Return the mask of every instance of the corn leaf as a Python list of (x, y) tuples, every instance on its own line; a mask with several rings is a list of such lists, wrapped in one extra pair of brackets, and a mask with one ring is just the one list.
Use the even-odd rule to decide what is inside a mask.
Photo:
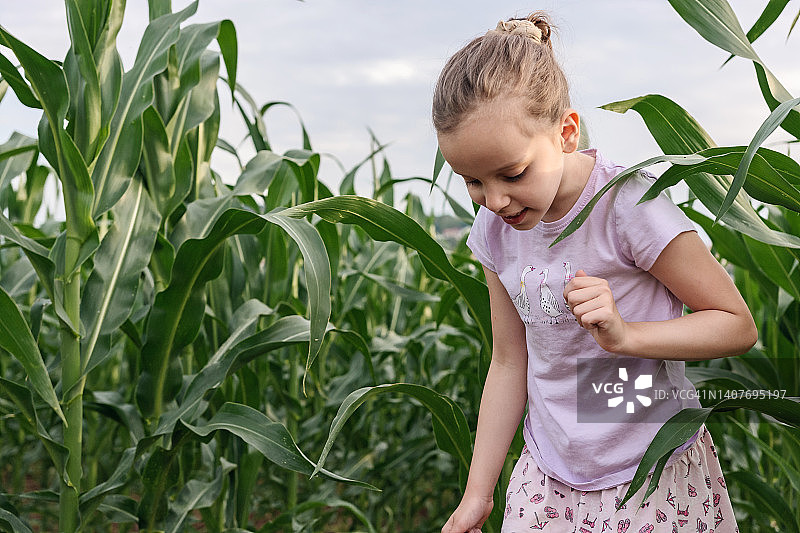
[(237, 209), (229, 209), (220, 216), (209, 233), (204, 238), (186, 240), (179, 248), (173, 265), (170, 283), (165, 290), (157, 294), (147, 322), (147, 340), (142, 350), (142, 372), (137, 388), (137, 403), (146, 414), (160, 414), (162, 403), (172, 399), (180, 387), (182, 374), (177, 356), (180, 350), (196, 337), (204, 314), (205, 302), (204, 286), (207, 282), (219, 276), (222, 270), (222, 245), (229, 236), (259, 233), (268, 222), (278, 225), (296, 241), (304, 257), (310, 321), (309, 366), (320, 347), (325, 329), (330, 316), (330, 268), (324, 246), (319, 235), (307, 221), (292, 219), (278, 212), (262, 215)]
[(71, 222), (71, 230), (82, 243), (94, 230), (94, 223), (91, 217), (91, 205), (94, 193), (86, 165), (80, 152), (72, 139), (63, 129), (63, 125), (69, 105), (69, 91), (64, 73), (60, 67), (17, 39), (0, 27), (0, 41), (12, 49), (22, 65), (44, 112), (40, 126), (40, 143), (46, 135), (42, 135), (42, 130), (46, 130), (51, 137), (53, 150), (41, 150), (56, 170), (63, 187), (65, 209)]
[(149, 193), (153, 200), (163, 220), (167, 219), (183, 201), (190, 192), (192, 184), (192, 172), (190, 158), (181, 148), (186, 146), (179, 143), (178, 154), (173, 155), (166, 129), (161, 116), (155, 108), (151, 106), (144, 111), (142, 115), (143, 135), (149, 141), (143, 144), (141, 167)]
[[(757, 20), (746, 34), (747, 39), (750, 43), (754, 43), (778, 18), (790, 0), (770, 0)], [(735, 56), (731, 54), (723, 65), (730, 61)]]
[(179, 37), (179, 24), (196, 11), (197, 4), (196, 0), (180, 12), (167, 14), (151, 22), (145, 30), (133, 67), (123, 77), (119, 102), (112, 120), (108, 137), (98, 157), (92, 173), (92, 180), (96, 191), (92, 214), (97, 217), (110, 209), (123, 194), (139, 162), (142, 148), (141, 127), (141, 117), (144, 112), (153, 102), (153, 78), (167, 67), (169, 50)]
[[(670, 3), (677, 13), (707, 41), (733, 54), (753, 61), (764, 98), (771, 110), (776, 109), (778, 105), (794, 98), (767, 67), (752, 47), (748, 38), (744, 33), (735, 14), (726, 0), (670, 0)], [(782, 124), (783, 128), (796, 137), (800, 137), (800, 113), (794, 109)]]
[(32, 531), (28, 525), (15, 515), (5, 509), (0, 507), (0, 523), (5, 529), (11, 533), (32, 533)]
[(11, 61), (2, 54), (0, 54), (0, 76), (2, 76), (4, 82), (8, 84), (14, 92), (21, 103), (26, 106), (31, 108), (42, 109), (42, 106), (36, 95)]
[(661, 468), (655, 468), (643, 501), (656, 489), (665, 461), (673, 451), (686, 442), (693, 434), (697, 432), (712, 412), (729, 411), (744, 408), (763, 413), (791, 426), (800, 427), (800, 403), (787, 398), (759, 399), (734, 398), (720, 401), (712, 407), (684, 409), (669, 419), (659, 430), (645, 452), (630, 484), (629, 488), (620, 505), (628, 501), (641, 487), (656, 463), (660, 463)]
[[(307, 320), (297, 315), (290, 315), (279, 319), (265, 329), (251, 335), (244, 336), (252, 321), (237, 328), (203, 368), (194, 376), (186, 389), (179, 407), (171, 409), (163, 415), (153, 435), (165, 435), (171, 433), (179, 419), (190, 422), (193, 420), (192, 414), (208, 392), (214, 390), (222, 384), (224, 380), (240, 367), (255, 358), (266, 354), (276, 349), (309, 341), (309, 324)], [(255, 315), (253, 319), (257, 319), (262, 315)]]
[(232, 463), (225, 462), (222, 466), (218, 467), (216, 474), (211, 481), (195, 479), (191, 479), (186, 482), (170, 506), (170, 512), (166, 519), (165, 533), (177, 533), (185, 531), (184, 527), (186, 519), (192, 510), (210, 507), (221, 494), (223, 481), (228, 473), (237, 466)]
[[(602, 108), (620, 113), (624, 113), (631, 109), (639, 113), (653, 137), (663, 152), (667, 154), (690, 154), (717, 147), (711, 138), (689, 113), (673, 101), (660, 95), (648, 95), (637, 98), (608, 104)], [(743, 191), (739, 191), (734, 202), (721, 220), (733, 229), (763, 242), (783, 246), (800, 247), (800, 240), (797, 236), (772, 230), (765, 223), (752, 207), (749, 197)], [(685, 178), (687, 185), (703, 204), (713, 213), (718, 212), (730, 187), (732, 177), (699, 172)], [(697, 163), (705, 162), (698, 159)]]
[(455, 457), (461, 467), (468, 469), (472, 454), (471, 437), (465, 416), (459, 406), (449, 398), (425, 386), (405, 383), (397, 383), (362, 388), (352, 392), (342, 403), (332, 423), (330, 431), (313, 474), (320, 472), (336, 438), (346, 422), (362, 404), (373, 397), (386, 394), (399, 392), (410, 396), (419, 401), (431, 413), (435, 439), (439, 448)]
[(800, 103), (800, 98), (785, 101), (775, 108), (759, 128), (755, 135), (749, 144), (735, 173), (733, 181), (730, 186), (729, 190), (716, 216), (716, 223), (731, 205), (736, 195), (741, 188), (747, 175), (750, 164), (757, 150), (766, 139), (783, 121), (793, 107)]
[(94, 55), (93, 47), (89, 39), (86, 26), (76, 0), (66, 0), (67, 23), (69, 30), (71, 47), (65, 62), (65, 69), (76, 62), (82, 80), (82, 84), (71, 84), (71, 106), (75, 109), (71, 115), (75, 116), (73, 137), (78, 148), (81, 153), (87, 155), (89, 160), (94, 159), (96, 149), (102, 125), (102, 100), (100, 78)]
[(376, 488), (368, 484), (340, 476), (324, 469), (319, 468), (299, 450), (294, 440), (282, 424), (269, 420), (263, 413), (247, 406), (226, 401), (207, 423), (197, 425), (183, 424), (191, 431), (201, 436), (206, 436), (218, 430), (223, 430), (232, 433), (257, 450), (270, 461), (284, 468), (310, 476), (318, 472), (330, 479), (374, 490)]
[(86, 283), (81, 300), (81, 319), (87, 335), (82, 340), (82, 365), (86, 374), (103, 361), (107, 351), (96, 352), (99, 337), (116, 331), (131, 314), (142, 273), (147, 266), (155, 244), (160, 218), (140, 178), (133, 178), (131, 185), (113, 209), (114, 213), (114, 224), (104, 237), (94, 257), (94, 268)]
[(785, 498), (772, 486), (761, 479), (752, 472), (744, 471), (734, 471), (726, 474), (727, 483), (735, 483), (747, 489), (747, 493), (752, 496), (758, 506), (767, 511), (768, 515), (776, 520), (780, 531), (790, 533), (797, 533), (800, 529), (794, 511), (786, 502)]
[(381, 241), (393, 241), (417, 251), (425, 269), (431, 276), (452, 283), (466, 303), (479, 328), (485, 348), (490, 354), (491, 340), (491, 330), (488, 306), (488, 290), (484, 284), (459, 271), (452, 266), (440, 245), (412, 219), (400, 212), (382, 203), (366, 198), (354, 196), (338, 196), (300, 205), (286, 209), (282, 214), (286, 216), (299, 217), (315, 214), (330, 222), (360, 225), (374, 239)]
[(4, 317), (0, 323), (0, 346), (14, 356), (22, 365), (33, 389), (53, 410), (62, 420), (66, 425), (66, 420), (60, 406), (46, 367), (36, 342), (22, 314), (16, 304), (4, 290), (0, 287), (0, 316)]
[[(748, 167), (744, 188), (750, 196), (757, 200), (775, 205), (781, 205), (800, 213), (800, 165), (788, 156), (765, 148), (759, 148)], [(640, 203), (656, 197), (661, 191), (678, 183), (701, 171), (718, 175), (729, 175), (736, 172), (742, 162), (746, 147), (720, 147), (702, 150), (697, 153), (709, 159), (692, 166), (673, 166), (665, 171), (642, 197)]]
[(36, 140), (14, 131), (7, 142), (0, 145), (0, 191), (4, 191), (15, 177), (25, 172), (30, 166), (37, 154), (37, 145)]

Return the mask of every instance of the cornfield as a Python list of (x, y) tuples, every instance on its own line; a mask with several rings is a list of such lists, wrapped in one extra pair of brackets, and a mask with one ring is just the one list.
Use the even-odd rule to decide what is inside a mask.
[[(480, 267), (464, 243), (474, 212), (450, 201), (454, 214), (446, 220), (427, 211), (419, 195), (395, 196), (396, 183), (380, 144), (342, 178), (337, 194), (317, 179), (321, 160), (303, 126), (303, 145), (280, 155), (271, 150), (263, 116), (276, 102), (260, 104), (237, 83), (238, 43), (232, 21), (190, 24), (198, 2), (174, 13), (168, 0), (148, 0), (150, 18), (133, 65), (125, 71), (115, 44), (125, 10), (124, 0), (64, 0), (71, 46), (62, 60), (50, 60), (14, 37), (13, 28), (0, 27), (0, 100), (10, 89), (24, 106), (42, 110), (36, 139), (15, 132), (0, 148), (0, 530), (16, 533), (36, 531), (435, 531), (456, 505), (466, 480), (482, 382), (492, 352), (487, 294)], [(671, 163), (650, 192), (685, 182), (692, 194), (680, 207), (709, 235), (716, 256), (733, 276), (759, 325), (759, 343), (745, 356), (687, 365), (690, 377), (699, 389), (722, 392), (701, 409), (686, 409), (662, 428), (643, 459), (635, 482), (705, 422), (714, 434), (742, 531), (800, 532), (800, 363), (800, 164), (790, 155), (761, 146), (778, 127), (800, 141), (800, 105), (750, 46), (783, 13), (789, 1), (769, 1), (755, 27), (746, 34), (725, 0), (670, 0), (672, 6), (702, 37), (723, 50), (752, 62), (770, 115), (746, 146), (718, 147), (687, 110), (663, 95), (650, 94), (608, 104), (606, 110), (639, 114), (663, 153), (630, 168), (619, 179), (654, 163)], [(218, 137), (221, 112), (231, 106), (246, 127), (255, 153), (232, 183), (213, 171), (212, 158), (221, 151), (241, 159), (235, 147)], [(522, 445), (519, 433), (511, 448), (486, 531), (499, 531), (503, 485)], [(57, 183), (66, 220), (56, 221), (43, 205), (45, 186)], [(372, 168), (372, 197), (355, 195), (355, 176)], [(445, 163), (437, 153), (432, 177), (418, 180), (425, 189), (436, 188)], [(780, 399), (732, 392), (786, 390)], [(590, 213), (592, 202), (560, 238), (566, 238)], [(442, 238), (443, 223), (461, 230)]]

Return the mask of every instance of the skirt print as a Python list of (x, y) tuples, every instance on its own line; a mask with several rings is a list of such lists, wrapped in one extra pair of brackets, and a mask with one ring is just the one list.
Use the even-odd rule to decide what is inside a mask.
[(738, 533), (738, 528), (717, 456), (710, 434), (704, 426), (697, 440), (673, 463), (662, 472), (657, 489), (640, 508), (636, 508), (650, 481), (649, 477), (636, 495), (617, 511), (617, 506), (627, 492), (629, 483), (597, 491), (582, 491), (574, 489), (541, 473), (526, 446), (512, 473), (507, 494), (502, 533), (519, 533), (539, 530), (549, 533)]

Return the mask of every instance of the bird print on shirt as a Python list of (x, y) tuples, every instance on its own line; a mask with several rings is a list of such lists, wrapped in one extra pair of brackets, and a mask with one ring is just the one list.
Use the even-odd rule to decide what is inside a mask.
[(561, 309), (555, 296), (547, 284), (547, 279), (549, 271), (549, 268), (544, 268), (540, 274), (541, 280), (539, 285), (540, 305), (544, 312), (551, 317), (558, 317), (564, 313)]
[(528, 316), (530, 313), (530, 305), (525, 284), (525, 277), (535, 269), (529, 265), (524, 267), (520, 277), (520, 293), (515, 297), (514, 302), (517, 307), (521, 310), (524, 315)]
[[(569, 261), (564, 261), (563, 264), (565, 270), (564, 281), (564, 290), (569, 282), (573, 277), (571, 271), (571, 266)], [(570, 307), (566, 299), (564, 297), (564, 303), (567, 311), (571, 311)]]

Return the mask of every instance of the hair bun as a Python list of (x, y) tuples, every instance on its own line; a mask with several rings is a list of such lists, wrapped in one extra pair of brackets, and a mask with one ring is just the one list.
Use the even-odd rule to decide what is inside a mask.
[(506, 21), (499, 21), (495, 29), (488, 33), (496, 32), (495, 33), (511, 35), (520, 35), (530, 38), (540, 44), (550, 45), (551, 26), (546, 13), (539, 11), (531, 13), (527, 18), (513, 18)]
[(543, 32), (533, 22), (526, 19), (512, 19), (507, 21), (499, 21), (494, 31), (500, 33), (515, 35), (520, 35), (531, 38), (538, 43), (542, 43), (542, 38)]

